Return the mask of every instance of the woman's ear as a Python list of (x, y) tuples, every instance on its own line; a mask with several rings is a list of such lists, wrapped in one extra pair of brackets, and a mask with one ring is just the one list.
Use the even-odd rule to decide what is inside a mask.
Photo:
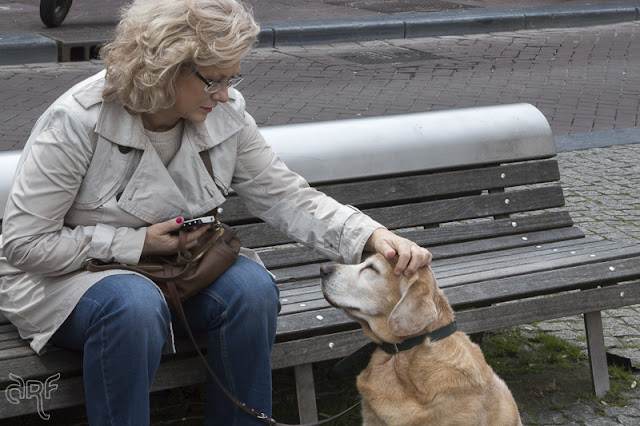
[(438, 315), (435, 303), (430, 299), (428, 289), (425, 283), (421, 282), (418, 274), (414, 274), (412, 277), (404, 278), (400, 285), (401, 286), (402, 296), (399, 302), (395, 306), (388, 319), (388, 325), (392, 333), (397, 336), (406, 336), (418, 333), (432, 323), (437, 320)]

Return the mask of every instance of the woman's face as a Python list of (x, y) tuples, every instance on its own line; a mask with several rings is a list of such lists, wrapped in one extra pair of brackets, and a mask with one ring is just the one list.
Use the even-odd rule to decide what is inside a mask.
[[(219, 91), (211, 94), (204, 91), (206, 84), (189, 69), (176, 78), (176, 102), (171, 108), (148, 115), (148, 123), (145, 123), (145, 127), (153, 127), (157, 129), (170, 128), (176, 124), (181, 118), (197, 123), (204, 122), (209, 114), (220, 102), (224, 103), (228, 101), (228, 88), (226, 87)], [(210, 81), (226, 81), (240, 71), (240, 61), (236, 64), (227, 68), (221, 68), (214, 66), (200, 67), (196, 69), (203, 77)]]

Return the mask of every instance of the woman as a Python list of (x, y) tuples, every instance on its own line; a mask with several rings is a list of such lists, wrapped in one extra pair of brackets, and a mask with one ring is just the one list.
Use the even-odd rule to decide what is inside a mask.
[[(89, 258), (135, 265), (142, 255), (176, 253), (177, 237), (173, 234), (186, 218), (199, 216), (220, 204), (232, 186), (256, 215), (337, 261), (356, 262), (365, 250), (400, 256), (396, 273), (411, 273), (431, 260), (429, 252), (385, 229), (367, 216), (310, 188), (302, 178), (287, 169), (264, 141), (252, 117), (246, 113), (244, 98), (233, 88), (240, 81), (240, 63), (255, 43), (259, 29), (250, 13), (237, 0), (138, 0), (125, 9), (115, 40), (103, 50), (106, 70), (74, 86), (54, 103), (36, 123), (20, 161), (4, 217), (0, 266), (0, 310), (13, 322), (38, 354), (50, 343), (82, 351), (87, 412), (91, 424), (141, 425), (149, 423), (149, 392), (164, 346), (171, 347), (172, 333), (184, 334), (155, 285), (144, 277), (123, 271), (89, 273), (82, 265)], [(207, 289), (183, 304), (193, 332), (208, 333), (208, 361), (230, 390), (251, 407), (271, 415), (271, 382), (270, 353), (275, 337), (277, 314), (280, 308), (277, 286), (254, 253), (245, 249), (238, 261)], [(234, 406), (212, 382), (207, 385), (206, 421), (222, 425), (251, 424), (256, 422)], [(211, 178), (198, 154), (205, 150), (212, 160), (215, 179)], [(189, 246), (207, 229), (205, 225), (189, 234)]]

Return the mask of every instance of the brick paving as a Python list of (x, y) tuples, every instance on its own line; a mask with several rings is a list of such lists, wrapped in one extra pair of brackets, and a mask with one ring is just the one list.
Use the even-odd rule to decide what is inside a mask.
[[(582, 228), (593, 234), (616, 241), (640, 241), (640, 166), (638, 162), (640, 158), (640, 143), (621, 146), (560, 153), (558, 156), (568, 209), (576, 223)], [(640, 364), (640, 353), (637, 353), (637, 363)]]
[[(416, 39), (406, 39), (300, 47), (261, 48), (249, 55), (242, 68), (247, 77), (240, 89), (249, 101), (248, 108), (260, 125), (273, 125), (310, 121), (317, 121), (518, 102), (528, 102), (539, 108), (549, 121), (555, 135), (634, 127), (640, 123), (640, 22), (577, 29), (558, 29)], [(22, 146), (33, 122), (46, 108), (48, 103), (72, 84), (100, 70), (100, 63), (92, 62), (0, 68), (0, 149), (14, 149)], [(423, 56), (422, 60), (403, 61), (410, 56)], [(363, 64), (353, 60), (379, 62)], [(384, 62), (399, 57), (400, 62)]]
[[(319, 46), (258, 49), (249, 56), (242, 70), (249, 76), (241, 88), (248, 101), (249, 109), (260, 125), (269, 125), (370, 116), (527, 101), (538, 107), (548, 119), (555, 135), (634, 127), (639, 126), (640, 96), (640, 22), (577, 29), (526, 31), (468, 36), (393, 40)], [(640, 241), (639, 143), (619, 146), (560, 153), (558, 157), (569, 211), (585, 232), (616, 240)], [(13, 67), (0, 67), (0, 150), (21, 148), (33, 123), (50, 102), (70, 86), (101, 69), (100, 62)], [(544, 424), (627, 425), (640, 424), (640, 393), (630, 387), (625, 393), (629, 399), (628, 407), (609, 407), (577, 400), (569, 404), (525, 414), (525, 424)], [(610, 351), (630, 358), (640, 364), (640, 306), (607, 311), (604, 315), (606, 342)], [(584, 337), (581, 317), (530, 325), (579, 344)], [(422, 56), (421, 60), (405, 61), (413, 55)], [(384, 62), (394, 57), (402, 59), (395, 62)]]
[[(640, 23), (634, 23), (584, 29), (529, 31), (417, 39), (404, 39), (355, 43), (341, 43), (328, 46), (298, 47), (259, 50), (250, 56), (244, 68), (250, 79), (242, 91), (254, 101), (249, 105), (256, 119), (264, 125), (286, 124), (291, 122), (345, 118), (518, 102), (528, 102), (539, 108), (550, 122), (555, 135), (632, 127), (639, 124), (640, 42)], [(340, 57), (350, 56), (381, 55), (382, 51), (389, 57), (409, 53), (434, 55), (426, 60), (394, 63), (360, 64)]]
[[(638, 162), (640, 155), (640, 143), (619, 146), (558, 153), (561, 179), (565, 193), (567, 209), (576, 223), (588, 234), (616, 241), (640, 242), (640, 166)], [(640, 380), (640, 373), (636, 372), (633, 376), (634, 381), (627, 384), (627, 388), (621, 393), (629, 401), (625, 407), (611, 407), (597, 401), (590, 404), (577, 400), (562, 406), (553, 407), (523, 414), (523, 424), (564, 425), (623, 425), (628, 426), (640, 424), (640, 393), (636, 385)], [(634, 366), (640, 366), (640, 305), (603, 311), (603, 326), (607, 352), (630, 359)], [(586, 345), (582, 315), (524, 326), (525, 330), (543, 330), (580, 347), (586, 352)], [(569, 389), (559, 389), (559, 394)]]

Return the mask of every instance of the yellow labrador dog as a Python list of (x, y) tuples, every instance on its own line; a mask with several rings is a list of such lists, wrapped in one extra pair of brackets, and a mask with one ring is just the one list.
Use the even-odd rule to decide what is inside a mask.
[(360, 323), (367, 337), (380, 346), (375, 350), (367, 367), (357, 378), (357, 386), (362, 397), (364, 425), (387, 425), (391, 426), (410, 425), (466, 425), (521, 425), (518, 409), (509, 389), (487, 364), (479, 347), (470, 341), (467, 335), (455, 330), (453, 311), (443, 293), (437, 286), (433, 271), (427, 266), (409, 277), (397, 276), (393, 272), (395, 264), (377, 253), (358, 265), (325, 265), (321, 267), (322, 288), (325, 298), (333, 305), (344, 310), (349, 316)]

